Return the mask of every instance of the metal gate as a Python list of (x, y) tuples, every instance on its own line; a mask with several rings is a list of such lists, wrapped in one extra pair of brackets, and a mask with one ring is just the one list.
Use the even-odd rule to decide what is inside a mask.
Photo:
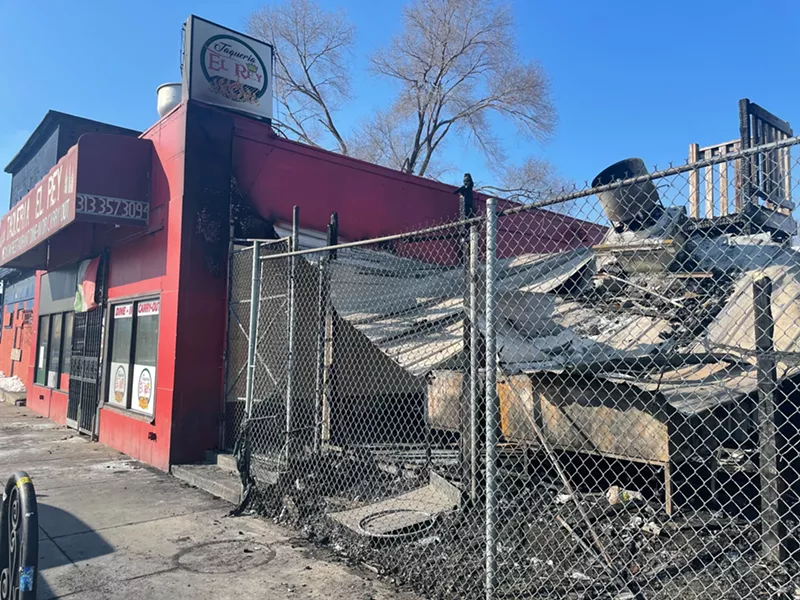
[(222, 446), (231, 450), (244, 415), (245, 384), (248, 359), (250, 304), (250, 283), (252, 279), (252, 261), (253, 251), (252, 247), (238, 247), (231, 251), (229, 269), (228, 318), (226, 349), (226, 373), (224, 429), (222, 433)]
[[(248, 246), (238, 246), (231, 252), (229, 270), (228, 321), (226, 355), (226, 385), (223, 447), (232, 449), (248, 412), (246, 401), (248, 385), (253, 386), (256, 379), (259, 383), (257, 403), (261, 412), (281, 397), (286, 383), (286, 361), (285, 344), (288, 309), (287, 280), (284, 261), (265, 263), (261, 260), (254, 261), (254, 248), (258, 248), (258, 256), (285, 253), (288, 249), (288, 240), (259, 240)], [(251, 300), (254, 295), (258, 299), (254, 308)]]
[(81, 432), (90, 435), (94, 433), (99, 398), (100, 376), (100, 364), (103, 316), (103, 309), (99, 307), (93, 310), (75, 314), (73, 323), (72, 346), (67, 414), (67, 424)]

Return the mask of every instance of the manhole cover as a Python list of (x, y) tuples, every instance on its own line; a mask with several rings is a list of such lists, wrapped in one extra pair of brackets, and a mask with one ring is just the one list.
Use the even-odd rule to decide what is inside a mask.
[(432, 527), (432, 514), (420, 510), (399, 508), (395, 509), (385, 510), (371, 514), (361, 519), (359, 527), (364, 534), (375, 536), (389, 536), (394, 537), (415, 534)]
[(275, 555), (275, 551), (266, 545), (244, 540), (232, 540), (206, 543), (183, 550), (177, 554), (176, 560), (179, 567), (189, 571), (201, 573), (227, 573), (249, 570), (265, 564), (272, 560)]

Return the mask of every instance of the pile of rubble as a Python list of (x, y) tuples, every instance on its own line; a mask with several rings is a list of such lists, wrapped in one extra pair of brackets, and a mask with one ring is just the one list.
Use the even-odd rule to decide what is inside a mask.
[[(758, 523), (706, 510), (691, 510), (669, 517), (650, 493), (611, 485), (605, 492), (567, 492), (555, 481), (537, 480), (520, 485), (519, 477), (506, 474), (499, 482), (497, 568), (498, 598), (603, 598), (618, 600), (682, 598), (701, 600), (737, 599), (743, 597), (795, 600), (800, 596), (800, 573), (793, 562), (787, 562), (782, 569), (767, 568), (761, 561)], [(323, 497), (316, 495), (313, 508), (308, 502), (314, 494), (301, 493), (307, 504), (297, 504), (298, 493), (296, 489), (282, 502), (285, 507), (277, 518), (301, 528), (312, 541), (329, 547), (353, 565), (360, 565), (395, 583), (411, 585), (427, 597), (446, 600), (480, 596), (485, 576), (485, 532), (483, 506), (472, 504), (440, 515), (423, 530), (380, 540), (357, 536), (323, 513), (361, 505), (377, 498), (365, 481), (381, 479), (384, 493), (399, 484), (405, 489), (414, 482), (396, 480), (377, 470), (366, 480), (360, 467), (360, 481)]]

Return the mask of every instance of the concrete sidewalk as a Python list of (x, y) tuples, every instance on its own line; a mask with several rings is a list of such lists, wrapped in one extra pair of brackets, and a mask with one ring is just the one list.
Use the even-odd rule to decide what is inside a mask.
[(0, 479), (3, 483), (16, 470), (27, 470), (33, 479), (39, 503), (40, 545), (39, 598), (121, 599), (125, 598), (264, 599), (411, 600), (418, 598), (409, 592), (398, 592), (373, 576), (331, 561), (329, 555), (292, 536), (289, 531), (255, 517), (228, 518), (231, 505), (150, 469), (98, 443), (93, 443), (22, 408), (0, 402)]

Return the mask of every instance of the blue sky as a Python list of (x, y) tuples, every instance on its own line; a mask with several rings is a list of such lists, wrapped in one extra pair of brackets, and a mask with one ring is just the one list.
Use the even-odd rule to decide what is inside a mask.
[[(547, 0), (517, 0), (514, 4), (522, 54), (539, 59), (550, 77), (559, 123), (553, 139), (533, 150), (553, 163), (561, 175), (581, 184), (613, 161), (639, 155), (650, 166), (685, 160), (689, 143), (711, 144), (738, 137), (737, 100), (745, 96), (800, 127), (800, 40), (800, 1), (788, 0), (703, 2), (680, 0), (664, 2), (581, 0), (558, 2)], [(0, 35), (4, 48), (3, 75), (0, 85), (0, 162), (4, 167), (50, 108), (141, 130), (156, 121), (155, 89), (159, 83), (179, 80), (180, 26), (190, 12), (239, 30), (248, 14), (264, 3), (257, 0), (226, 2), (199, 0), (141, 0), (137, 3), (81, 0), (72, 2), (0, 0)], [(321, 0), (325, 6), (345, 8), (358, 30), (358, 46), (354, 55), (353, 101), (339, 117), (345, 129), (382, 102), (381, 84), (364, 71), (369, 53), (386, 41), (398, 25), (402, 2), (366, 0)], [(449, 148), (449, 162), (485, 181), (482, 163), (473, 152)], [(10, 178), (4, 174), (0, 178), (0, 211), (6, 208)], [(511, 143), (511, 156), (517, 158), (530, 151), (529, 144)]]

